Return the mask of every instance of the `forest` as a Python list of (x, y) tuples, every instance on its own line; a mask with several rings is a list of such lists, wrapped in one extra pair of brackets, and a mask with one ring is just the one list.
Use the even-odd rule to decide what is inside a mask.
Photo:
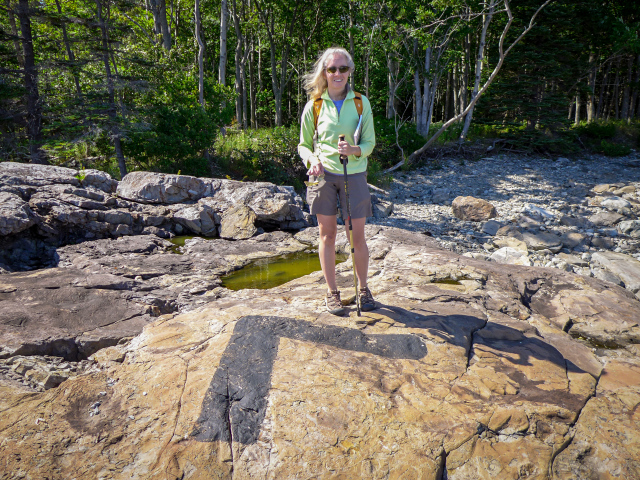
[(374, 111), (378, 147), (369, 161), (371, 176), (399, 167), (410, 168), (433, 156), (434, 149), (472, 150), (474, 145), (547, 156), (578, 155), (585, 151), (624, 156), (639, 147), (640, 87), (640, 10), (634, 0), (407, 0), (403, 2), (384, 0), (41, 0), (0, 0), (0, 156), (2, 160), (102, 169), (119, 178), (136, 169), (301, 185), (304, 169), (296, 153), (301, 112), (308, 100), (301, 81), (325, 47), (342, 46), (351, 52), (356, 65), (351, 87), (369, 97)]

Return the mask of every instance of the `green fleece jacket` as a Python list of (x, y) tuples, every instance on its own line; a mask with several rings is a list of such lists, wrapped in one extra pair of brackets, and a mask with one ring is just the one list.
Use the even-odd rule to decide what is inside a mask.
[[(299, 154), (308, 169), (314, 156), (322, 162), (325, 171), (336, 174), (343, 174), (343, 167), (339, 159), (338, 147), (339, 135), (344, 134), (346, 140), (350, 145), (354, 145), (354, 135), (359, 119), (354, 101), (355, 95), (353, 91), (349, 90), (339, 114), (335, 105), (326, 91), (322, 94), (323, 102), (318, 118), (318, 138), (315, 153), (313, 149), (314, 125), (313, 100), (307, 103), (302, 114), (300, 140), (298, 147)], [(350, 155), (348, 160), (347, 173), (352, 174), (367, 171), (367, 158), (372, 152), (375, 145), (375, 136), (373, 120), (370, 103), (365, 96), (361, 94), (363, 106), (362, 121), (362, 132), (358, 146), (361, 150), (361, 156)]]

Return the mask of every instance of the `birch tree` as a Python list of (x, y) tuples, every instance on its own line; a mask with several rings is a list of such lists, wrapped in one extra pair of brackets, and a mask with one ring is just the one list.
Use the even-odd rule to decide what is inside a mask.
[[(513, 21), (513, 15), (508, 0), (502, 0), (508, 19), (499, 39), (498, 46), (499, 59), (496, 65), (486, 81), (471, 100), (466, 109), (458, 115), (445, 122), (439, 130), (420, 148), (407, 157), (406, 162), (410, 164), (433, 144), (437, 138), (453, 124), (463, 118), (472, 111), (474, 106), (482, 95), (488, 88), (496, 77), (502, 66), (505, 58), (508, 54), (530, 30), (534, 27), (536, 18), (542, 9), (548, 5), (552, 0), (546, 0), (535, 12), (530, 19), (529, 23), (516, 39), (505, 49), (504, 46), (504, 41)], [(396, 170), (406, 163), (404, 159), (384, 172), (388, 172)]]

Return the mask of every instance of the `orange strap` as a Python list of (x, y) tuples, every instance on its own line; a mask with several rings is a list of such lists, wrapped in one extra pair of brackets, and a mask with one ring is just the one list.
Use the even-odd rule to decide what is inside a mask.
[[(320, 97), (314, 98), (313, 112), (314, 110), (314, 128), (317, 132), (317, 125), (320, 111), (324, 100)], [(362, 116), (363, 110), (363, 105), (362, 101), (361, 94), (357, 92), (354, 92), (355, 94), (354, 102), (359, 116)]]

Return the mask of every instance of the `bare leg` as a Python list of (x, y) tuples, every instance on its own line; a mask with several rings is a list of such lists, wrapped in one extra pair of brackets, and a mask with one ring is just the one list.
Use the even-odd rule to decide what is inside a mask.
[(322, 269), (328, 289), (332, 291), (337, 290), (335, 270), (335, 243), (337, 231), (337, 226), (336, 215), (325, 215), (317, 214), (319, 226), (319, 256)]
[[(369, 257), (368, 247), (366, 243), (365, 232), (365, 226), (366, 218), (352, 219), (354, 250), (354, 259), (356, 274), (360, 288), (368, 287), (367, 281)], [(348, 221), (345, 228), (348, 240), (349, 238), (349, 232)]]

